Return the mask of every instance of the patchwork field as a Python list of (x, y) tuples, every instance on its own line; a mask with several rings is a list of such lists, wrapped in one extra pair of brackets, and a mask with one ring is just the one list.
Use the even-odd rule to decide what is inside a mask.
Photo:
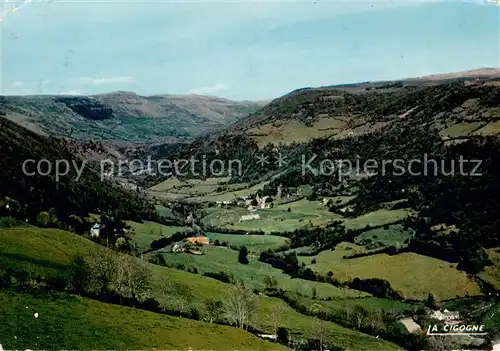
[(260, 209), (253, 212), (260, 216), (260, 219), (256, 219), (240, 221), (240, 216), (251, 213), (243, 208), (220, 209), (211, 213), (202, 220), (208, 224), (241, 230), (261, 230), (267, 233), (276, 232), (291, 231), (309, 225), (322, 226), (334, 220), (340, 220), (344, 218), (329, 211), (327, 207), (323, 205), (321, 201), (310, 201), (303, 199), (301, 200), (276, 206), (268, 209)]
[[(57, 275), (62, 276), (66, 274), (66, 266), (72, 254), (78, 253), (87, 254), (96, 248), (96, 244), (77, 235), (65, 231), (49, 229), (31, 228), (27, 229), (8, 229), (0, 230), (0, 268), (12, 267), (47, 276)], [(223, 300), (231, 290), (231, 285), (198, 275), (154, 265), (148, 265), (152, 270), (151, 296), (163, 302), (179, 298), (185, 299), (189, 305), (198, 308), (204, 313), (205, 306), (208, 299), (214, 298)], [(269, 316), (280, 310), (280, 324), (289, 329), (292, 336), (300, 335), (314, 337), (314, 331), (315, 319), (301, 314), (293, 310), (281, 300), (256, 295), (257, 303), (257, 309), (251, 320), (251, 324), (257, 328), (269, 332), (273, 330), (273, 322)], [(324, 322), (327, 329), (327, 337), (331, 342), (344, 348), (360, 350), (395, 350), (400, 349), (392, 344), (368, 335), (344, 328), (334, 323)], [(158, 343), (157, 348), (161, 348), (162, 344)], [(93, 340), (94, 336), (85, 336)], [(137, 348), (142, 348), (138, 343)]]
[[(280, 345), (267, 342), (239, 329), (158, 314), (116, 305), (101, 303), (93, 300), (65, 294), (34, 295), (0, 290), (0, 303), (2, 310), (0, 317), (0, 342), (5, 349), (142, 349), (184, 349), (188, 348), (201, 349), (248, 349), (269, 350), (286, 349)], [(38, 313), (38, 318), (34, 318), (34, 313)]]
[(265, 235), (237, 235), (208, 232), (206, 234), (210, 239), (211, 241), (218, 240), (222, 243), (223, 242), (227, 242), (229, 245), (239, 247), (246, 246), (249, 252), (253, 254), (258, 254), (263, 251), (270, 249), (275, 249), (283, 246), (288, 243), (288, 239), (279, 236)]
[(377, 278), (384, 279), (390, 282), (392, 287), (402, 293), (407, 299), (425, 299), (430, 292), (439, 300), (449, 299), (467, 294), (475, 295), (480, 293), (479, 287), (463, 272), (456, 270), (455, 265), (433, 258), (412, 253), (404, 253), (393, 256), (382, 254), (352, 259), (343, 259), (343, 255), (351, 255), (357, 247), (350, 244), (341, 243), (334, 251), (326, 250), (315, 256), (316, 263), (311, 265), (311, 258), (299, 257), (300, 261), (304, 262), (312, 269), (322, 273), (333, 272), (335, 277), (342, 281), (350, 281), (356, 277), (363, 278)]
[(254, 288), (261, 290), (265, 290), (265, 278), (270, 277), (275, 278), (279, 287), (285, 290), (301, 294), (305, 296), (312, 296), (314, 287), (319, 298), (346, 298), (364, 296), (368, 294), (354, 290), (335, 287), (329, 284), (316, 282), (300, 279), (293, 279), (281, 272), (281, 271), (259, 261), (257, 256), (249, 256), (249, 264), (242, 264), (238, 262), (238, 251), (224, 247), (204, 246), (203, 249), (204, 255), (194, 255), (186, 253), (163, 253), (166, 263), (173, 266), (181, 264), (188, 268), (196, 268), (199, 273), (223, 271), (232, 275), (235, 280), (241, 280), (246, 284)]

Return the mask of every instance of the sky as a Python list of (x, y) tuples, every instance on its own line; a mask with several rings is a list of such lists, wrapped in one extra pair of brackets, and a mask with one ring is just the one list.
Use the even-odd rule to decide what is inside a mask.
[(450, 1), (326, 1), (226, 1), (36, 0), (1, 0), (0, 16), (1, 46), (0, 95), (63, 94), (97, 94), (115, 91), (132, 91), (142, 95), (167, 94), (191, 94), (214, 95), (236, 100), (257, 100), (272, 99), (299, 88), (368, 81), (389, 80), (489, 67), (500, 67), (500, 6), (492, 0)]

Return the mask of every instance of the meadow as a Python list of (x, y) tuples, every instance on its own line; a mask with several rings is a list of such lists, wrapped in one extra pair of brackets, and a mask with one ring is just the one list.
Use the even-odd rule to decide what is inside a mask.
[(379, 243), (380, 246), (387, 246), (402, 247), (406, 246), (406, 242), (411, 238), (412, 234), (411, 229), (405, 229), (403, 225), (399, 224), (394, 224), (396, 225), (391, 225), (386, 228), (378, 228), (366, 231), (360, 234), (355, 240), (356, 243), (360, 244), (364, 242)]
[[(463, 272), (456, 269), (456, 265), (433, 258), (413, 253), (403, 253), (392, 256), (381, 254), (351, 259), (343, 259), (343, 255), (351, 255), (357, 250), (361, 251), (365, 249), (353, 244), (341, 243), (333, 251), (329, 250), (324, 251), (313, 257), (299, 257), (300, 261), (305, 262), (309, 268), (324, 274), (331, 271), (339, 281), (349, 281), (357, 277), (362, 278), (379, 278), (389, 281), (392, 287), (401, 293), (405, 298), (424, 300), (427, 296), (431, 292), (437, 300), (444, 300), (466, 295), (476, 295), (480, 293), (479, 287)], [(316, 263), (312, 264), (312, 258), (316, 259)]]
[(270, 249), (276, 249), (284, 246), (288, 244), (289, 240), (285, 238), (280, 236), (266, 235), (244, 235), (228, 234), (208, 232), (207, 231), (206, 236), (210, 238), (210, 241), (218, 240), (220, 242), (227, 242), (231, 246), (239, 247), (244, 246), (248, 249), (249, 253), (254, 254), (258, 254), (263, 251)]
[(335, 287), (329, 284), (316, 282), (300, 279), (293, 279), (286, 275), (281, 271), (259, 261), (257, 255), (249, 256), (249, 264), (242, 264), (238, 262), (238, 251), (233, 250), (225, 247), (203, 246), (203, 255), (194, 255), (186, 253), (162, 253), (167, 264), (171, 266), (183, 265), (187, 268), (196, 268), (199, 273), (214, 272), (218, 272), (223, 271), (232, 275), (235, 280), (240, 280), (249, 286), (256, 289), (263, 290), (266, 288), (265, 281), (265, 277), (275, 278), (279, 288), (306, 296), (312, 297), (314, 287), (318, 298), (350, 298), (369, 295), (359, 291), (348, 289)]
[(352, 310), (355, 306), (362, 306), (365, 310), (374, 312), (377, 311), (382, 311), (385, 313), (396, 315), (405, 312), (414, 310), (414, 306), (410, 304), (398, 301), (373, 297), (368, 297), (353, 299), (341, 299), (328, 301), (322, 300), (313, 300), (298, 296), (293, 296), (301, 305), (311, 308), (319, 306), (321, 310), (328, 313), (337, 314), (342, 311), (348, 310)]
[(408, 209), (401, 209), (393, 210), (381, 209), (376, 211), (370, 212), (354, 218), (345, 219), (344, 224), (347, 229), (363, 229), (368, 225), (372, 227), (376, 226), (380, 226), (393, 223), (397, 221), (401, 220), (407, 217), (410, 212)]
[[(116, 305), (108, 304), (85, 298), (61, 293), (55, 294), (42, 294), (16, 293), (6, 290), (0, 290), (0, 303), (2, 310), (0, 317), (0, 341), (5, 349), (88, 349), (224, 349), (228, 348), (235, 349), (281, 350), (286, 348), (278, 344), (270, 343), (239, 329), (192, 320), (174, 317)], [(38, 313), (38, 318), (34, 318), (34, 313)]]

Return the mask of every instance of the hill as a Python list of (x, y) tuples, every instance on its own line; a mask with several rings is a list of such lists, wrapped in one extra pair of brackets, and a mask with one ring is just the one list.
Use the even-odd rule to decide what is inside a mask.
[[(3, 271), (11, 269), (28, 272), (33, 277), (40, 275), (47, 277), (65, 277), (67, 273), (67, 266), (73, 254), (90, 255), (99, 246), (79, 236), (60, 230), (32, 228), (14, 228), (0, 230), (0, 263)], [(150, 287), (150, 293), (152, 297), (176, 310), (180, 308), (187, 310), (191, 307), (196, 308), (203, 316), (209, 299), (223, 300), (232, 290), (232, 285), (198, 275), (149, 264), (146, 264), (152, 275)], [(288, 329), (295, 338), (314, 337), (315, 319), (297, 312), (279, 299), (256, 295), (257, 308), (250, 324), (259, 330), (272, 331), (274, 322), (270, 315), (279, 310), (279, 323)], [(324, 322), (326, 339), (335, 345), (349, 349), (382, 350), (398, 349), (394, 345), (383, 340), (343, 327), (331, 322)], [(154, 320), (164, 318), (154, 315), (147, 320), (138, 313), (137, 323), (147, 323), (147, 325), (158, 325)], [(79, 307), (87, 305), (93, 310), (97, 311), (99, 307), (97, 303), (80, 300), (80, 306), (75, 306), (76, 310), (83, 312)], [(57, 300), (53, 304), (63, 310), (79, 300), (71, 298), (65, 304)], [(113, 308), (103, 304), (103, 309), (109, 309), (111, 313), (123, 313)], [(17, 325), (15, 331), (26, 333), (18, 324), (12, 321), (9, 325)], [(53, 318), (60, 321), (63, 315), (52, 312)], [(94, 337), (87, 335), (87, 342), (94, 342)], [(160, 329), (155, 328), (153, 336), (156, 338)], [(99, 323), (106, 321), (105, 317), (98, 317)], [(42, 306), (42, 301), (32, 301), (38, 306)], [(16, 297), (21, 301), (27, 297)], [(131, 339), (135, 343), (142, 339)], [(120, 325), (115, 321), (112, 326)], [(201, 323), (196, 325), (203, 329)], [(140, 327), (143, 331), (147, 327)], [(109, 340), (114, 343), (115, 338)]]
[(2, 113), (9, 119), (39, 133), (56, 136), (62, 136), (82, 140), (92, 139), (135, 142), (146, 141), (171, 141), (182, 140), (203, 133), (216, 130), (247, 115), (261, 107), (266, 102), (232, 101), (217, 97), (193, 95), (166, 95), (142, 96), (129, 92), (115, 92), (107, 94), (90, 96), (1, 96)]
[[(7, 290), (0, 290), (0, 301), (2, 305), (0, 339), (3, 347), (7, 349), (128, 349), (183, 349), (187, 348), (202, 349), (220, 349), (229, 348), (234, 349), (273, 350), (286, 349), (280, 345), (267, 342), (239, 329), (180, 318), (99, 302), (90, 299), (64, 294), (34, 295), (27, 293), (17, 293)], [(34, 318), (34, 313), (38, 313), (38, 318)]]
[[(49, 212), (60, 221), (65, 222), (73, 215), (84, 216), (91, 212), (98, 210), (105, 212), (112, 212), (126, 218), (136, 219), (143, 218), (149, 218), (153, 219), (158, 217), (153, 205), (145, 198), (110, 181), (101, 181), (100, 175), (77, 155), (72, 154), (61, 140), (39, 135), (20, 126), (0, 116), (0, 157), (2, 161), (2, 167), (0, 171), (0, 216), (12, 216), (21, 220), (36, 223), (40, 212)], [(65, 162), (69, 165), (66, 176), (56, 176), (55, 168), (57, 162)], [(64, 172), (67, 168), (63, 167), (59, 170)], [(5, 205), (9, 205), (8, 211)]]

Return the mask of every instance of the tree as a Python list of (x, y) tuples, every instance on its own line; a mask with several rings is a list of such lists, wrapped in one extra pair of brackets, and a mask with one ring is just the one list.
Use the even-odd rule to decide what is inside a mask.
[(312, 289), (312, 299), (316, 299), (317, 297), (317, 291), (315, 286), (313, 286)]
[(102, 294), (109, 292), (110, 288), (110, 284), (113, 280), (116, 269), (116, 253), (103, 248), (98, 248), (92, 252), (88, 264), (92, 273), (89, 287), (90, 291)]
[(242, 329), (246, 329), (251, 318), (252, 314), (255, 310), (256, 306), (255, 297), (252, 291), (242, 283), (240, 283), (236, 286), (235, 286), (225, 300), (225, 308), (227, 316), (230, 322), (237, 327)]
[(277, 278), (267, 276), (264, 278), (264, 282), (266, 286), (266, 290), (272, 292), (276, 291), (278, 288), (278, 283), (276, 279)]
[(326, 343), (326, 339), (329, 332), (327, 322), (324, 321), (318, 318), (314, 318), (314, 320), (312, 326), (311, 334), (318, 340), (319, 344), (319, 351), (323, 351)]
[(206, 306), (206, 311), (208, 319), (210, 323), (218, 322), (222, 317), (224, 313), (224, 306), (222, 302), (223, 301), (212, 299), (211, 299), (207, 301)]
[(242, 246), (239, 251), (238, 260), (239, 263), (244, 264), (248, 264), (249, 262), (247, 257), (248, 251), (246, 247), (247, 246)]
[(274, 333), (278, 338), (279, 325), (281, 321), (282, 315), (284, 310), (281, 302), (280, 300), (280, 304), (276, 304), (271, 307), (269, 316), (274, 328)]
[(116, 273), (114, 281), (114, 285), (119, 293), (124, 296), (129, 296), (135, 298), (139, 295), (146, 293), (149, 290), (151, 273), (145, 263), (141, 260), (139, 260), (126, 254), (120, 254), (117, 259), (116, 266)]
[(436, 301), (434, 297), (431, 293), (429, 293), (427, 298), (425, 302), (425, 305), (430, 308), (433, 309), (437, 309)]
[(361, 330), (365, 324), (368, 317), (368, 311), (360, 305), (356, 305), (353, 309), (351, 315), (353, 325), (359, 330)]
[(287, 329), (283, 327), (279, 327), (276, 334), (277, 336), (277, 342), (284, 345), (288, 345), (289, 340), (289, 336), (288, 329)]
[(89, 286), (91, 278), (91, 272), (89, 266), (85, 260), (82, 255), (78, 254), (71, 257), (69, 266), (68, 267), (68, 282), (72, 290), (78, 293), (86, 292)]

